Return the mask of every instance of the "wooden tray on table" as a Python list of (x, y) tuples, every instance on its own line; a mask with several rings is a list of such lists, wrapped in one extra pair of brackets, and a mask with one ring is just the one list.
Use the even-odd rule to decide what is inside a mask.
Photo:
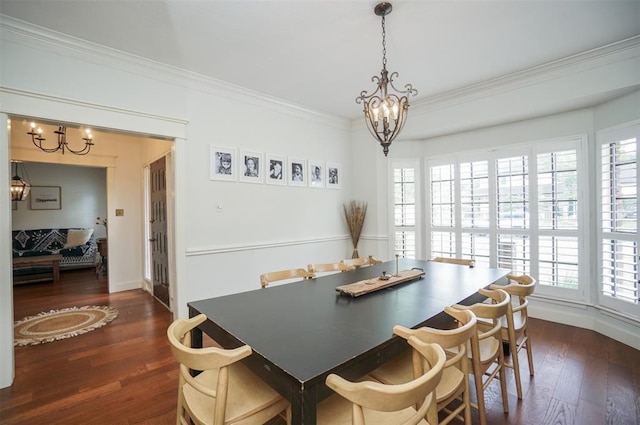
[(352, 297), (357, 297), (402, 283), (418, 279), (422, 277), (425, 273), (422, 269), (412, 269), (398, 272), (399, 276), (389, 275), (375, 277), (349, 284), (337, 286), (336, 291)]

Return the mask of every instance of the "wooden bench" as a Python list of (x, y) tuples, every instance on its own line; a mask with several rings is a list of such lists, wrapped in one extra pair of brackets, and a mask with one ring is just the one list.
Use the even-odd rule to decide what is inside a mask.
[(51, 255), (27, 257), (21, 257), (13, 258), (13, 264), (14, 272), (16, 268), (20, 267), (52, 265), (52, 274), (39, 272), (32, 274), (17, 276), (14, 274), (14, 284), (18, 284), (53, 280), (54, 283), (58, 281), (60, 277), (59, 263), (62, 258), (62, 255), (57, 254), (55, 255)]

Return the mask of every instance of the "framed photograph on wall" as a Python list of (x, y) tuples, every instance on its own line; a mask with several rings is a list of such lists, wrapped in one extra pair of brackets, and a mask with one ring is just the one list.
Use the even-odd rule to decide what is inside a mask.
[(29, 196), (30, 196), (30, 210), (61, 210), (61, 186), (32, 186)]
[(339, 164), (326, 162), (326, 187), (329, 188), (339, 189), (341, 186), (341, 178), (342, 180), (341, 168)]
[(308, 170), (309, 186), (316, 188), (321, 188), (325, 187), (324, 162), (309, 160)]
[(287, 177), (290, 186), (307, 186), (306, 175), (306, 160), (302, 159), (294, 158), (289, 158), (288, 163), (288, 170), (289, 172)]
[(226, 148), (210, 145), (210, 179), (213, 180), (232, 181), (236, 181), (237, 177), (236, 152), (235, 148)]
[(263, 153), (243, 150), (240, 155), (240, 181), (254, 183), (263, 183), (264, 174)]
[(265, 165), (267, 168), (265, 178), (267, 184), (281, 185), (285, 185), (287, 181), (286, 176), (286, 160), (285, 156), (272, 154), (267, 154), (266, 157)]

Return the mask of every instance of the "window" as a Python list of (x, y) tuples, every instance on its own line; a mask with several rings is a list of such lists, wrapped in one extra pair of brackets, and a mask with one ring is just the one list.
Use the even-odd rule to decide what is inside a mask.
[(490, 266), (490, 240), (489, 236), (490, 220), (490, 199), (489, 164), (487, 160), (462, 163), (460, 165), (460, 190), (461, 224), (462, 229), (461, 238), (460, 254), (452, 255), (467, 258), (473, 258), (478, 265)]
[(639, 253), (638, 216), (637, 218), (638, 204), (637, 187), (639, 179), (639, 170), (637, 165), (638, 147), (638, 134), (640, 134), (640, 126), (638, 125), (599, 134), (600, 140), (600, 226), (601, 240), (600, 253), (601, 303), (638, 315), (640, 297), (638, 279)]
[(392, 184), (392, 188), (393, 209), (392, 213), (393, 219), (393, 230), (392, 252), (403, 258), (416, 259), (417, 255), (416, 225), (417, 221), (417, 175), (418, 169), (416, 163), (392, 163), (391, 167), (393, 180)]
[(455, 222), (455, 203), (454, 168), (453, 164), (446, 164), (431, 167), (429, 170), (430, 176), (429, 184), (430, 192), (430, 210), (431, 226), (433, 230), (431, 234), (431, 254), (430, 258), (437, 256), (450, 257), (454, 257), (456, 252), (456, 235), (452, 232)]
[(571, 150), (539, 153), (537, 157), (538, 180), (537, 187), (537, 197), (539, 240), (539, 280), (543, 283), (553, 286), (573, 289), (578, 287), (578, 274), (579, 254), (578, 231), (579, 227), (578, 212), (578, 186), (577, 151)]
[(535, 143), (528, 145), (482, 153), (465, 154), (447, 159), (440, 158), (435, 162), (427, 161), (429, 232), (427, 251), (429, 257), (442, 256), (474, 259), (477, 264), (509, 269), (516, 274), (533, 274), (544, 291), (574, 297), (585, 295), (579, 278), (580, 264), (584, 263), (587, 274), (588, 268), (580, 252), (584, 219), (580, 218), (580, 171), (578, 165), (586, 153), (586, 140), (582, 138)]

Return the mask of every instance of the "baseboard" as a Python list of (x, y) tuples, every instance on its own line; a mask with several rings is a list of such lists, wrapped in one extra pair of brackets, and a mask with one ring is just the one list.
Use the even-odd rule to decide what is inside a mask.
[(538, 300), (529, 298), (530, 302), (528, 309), (529, 316), (535, 318), (582, 328), (592, 330), (639, 350), (640, 350), (640, 325), (617, 315), (613, 312), (602, 310), (594, 306), (573, 303), (559, 300), (543, 299)]
[(113, 284), (109, 283), (109, 292), (112, 293), (125, 291), (137, 289), (141, 289), (144, 287), (142, 281), (134, 281), (132, 282), (125, 282)]

